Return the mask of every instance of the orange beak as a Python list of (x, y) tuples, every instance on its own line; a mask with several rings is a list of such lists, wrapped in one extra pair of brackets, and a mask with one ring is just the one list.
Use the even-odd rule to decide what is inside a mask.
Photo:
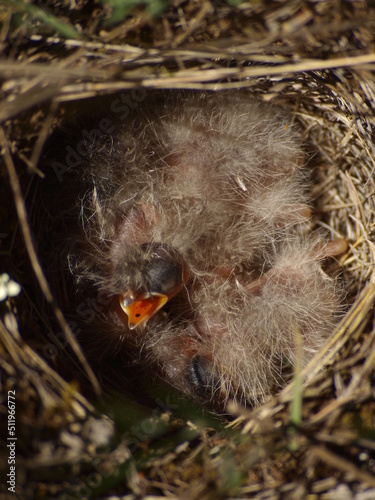
[(179, 292), (180, 292), (188, 280), (189, 274), (187, 267), (183, 266), (182, 274), (179, 283), (168, 293), (151, 292), (139, 294), (130, 290), (125, 292), (119, 296), (119, 300), (121, 308), (128, 315), (128, 326), (130, 330), (132, 330), (139, 326), (145, 325), (149, 319), (153, 317), (167, 302)]
[(130, 330), (134, 329), (138, 326), (143, 325), (165, 305), (169, 298), (167, 295), (157, 293), (153, 293), (150, 295), (143, 294), (127, 305), (126, 294), (120, 296), (120, 305), (123, 310), (128, 316), (128, 325)]

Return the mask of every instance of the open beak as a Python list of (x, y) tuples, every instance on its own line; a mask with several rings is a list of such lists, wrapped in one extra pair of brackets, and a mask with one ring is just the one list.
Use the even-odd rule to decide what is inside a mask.
[[(182, 265), (181, 271), (175, 266), (167, 266), (158, 269), (155, 265), (153, 270), (159, 271), (158, 280), (154, 286), (154, 291), (139, 293), (129, 289), (119, 296), (119, 300), (121, 308), (128, 315), (128, 326), (131, 331), (139, 326), (143, 326), (173, 297), (180, 292), (189, 279), (189, 272), (186, 265)], [(172, 286), (165, 286), (166, 282), (168, 285), (172, 278)]]
[(122, 309), (128, 316), (128, 326), (130, 330), (132, 330), (141, 325), (143, 325), (162, 308), (169, 299), (168, 295), (156, 293), (152, 293), (150, 294), (143, 294), (141, 295), (131, 302), (126, 298), (128, 294), (120, 295), (120, 305)]

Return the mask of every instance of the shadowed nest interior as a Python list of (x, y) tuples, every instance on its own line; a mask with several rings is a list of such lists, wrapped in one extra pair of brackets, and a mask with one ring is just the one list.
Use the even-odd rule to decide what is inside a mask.
[[(11, 3), (0, 8), (2, 22), (0, 72), (1, 76), (0, 137), (3, 158), (1, 192), (1, 270), (23, 286), (20, 294), (12, 298), (12, 289), (3, 284), (10, 297), (1, 302), (1, 416), (8, 415), (8, 391), (16, 392), (17, 442), (17, 492), (31, 498), (37, 493), (48, 498), (68, 493), (74, 497), (108, 497), (115, 494), (168, 496), (174, 498), (203, 498), (222, 497), (277, 498), (280, 491), (286, 497), (366, 498), (374, 492), (374, 380), (375, 340), (372, 308), (375, 297), (373, 228), (374, 206), (375, 9), (367, 2), (324, 1), (246, 2), (241, 3), (178, 1), (167, 7), (161, 2), (143, 4), (128, 13), (109, 1), (94, 7), (88, 2), (46, 2), (43, 12), (38, 3)], [(348, 241), (348, 249), (327, 272), (340, 272), (347, 294), (347, 312), (323, 348), (302, 371), (296, 367), (292, 382), (278, 395), (251, 411), (232, 404), (228, 420), (215, 417), (156, 387), (144, 405), (122, 395), (98, 397), (100, 384), (75, 339), (74, 324), (61, 313), (58, 298), (53, 298), (38, 255), (39, 238), (54, 222), (47, 207), (38, 207), (39, 187), (48, 177), (44, 149), (51, 134), (88, 111), (98, 97), (110, 96), (114, 107), (106, 111), (105, 120), (87, 130), (99, 134), (111, 127), (115, 119), (125, 120), (147, 92), (158, 90), (219, 90), (244, 88), (258, 99), (285, 107), (300, 129), (313, 180), (314, 225)], [(1, 448), (1, 469), (8, 474), (8, 451)], [(62, 146), (70, 162), (70, 169), (77, 168), (80, 160)], [(66, 161), (53, 174), (65, 178)], [(7, 434), (6, 418), (2, 419), (2, 436)]]

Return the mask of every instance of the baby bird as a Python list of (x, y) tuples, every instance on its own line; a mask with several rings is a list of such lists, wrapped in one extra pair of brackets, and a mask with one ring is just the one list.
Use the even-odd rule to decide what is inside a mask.
[(111, 139), (101, 139), (93, 145), (83, 171), (84, 194), (81, 198), (80, 234), (76, 237), (68, 255), (69, 268), (74, 278), (78, 297), (100, 294), (104, 307), (96, 315), (95, 329), (105, 342), (116, 343), (117, 352), (146, 365), (159, 377), (193, 399), (221, 409), (231, 400), (244, 404), (258, 404), (283, 383), (284, 366), (293, 366), (299, 355), (302, 365), (306, 364), (330, 333), (340, 311), (341, 293), (336, 281), (322, 272), (322, 260), (346, 250), (343, 242), (329, 242), (311, 232), (308, 193), (309, 180), (303, 167), (304, 157), (295, 127), (282, 109), (257, 102), (247, 92), (214, 93), (155, 94), (141, 103), (127, 123), (118, 126)]

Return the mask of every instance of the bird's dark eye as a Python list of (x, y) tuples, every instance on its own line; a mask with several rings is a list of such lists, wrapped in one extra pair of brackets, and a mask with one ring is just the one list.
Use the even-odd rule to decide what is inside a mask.
[(180, 257), (177, 252), (166, 246), (161, 244), (148, 244), (143, 247), (149, 255), (149, 261), (146, 270), (149, 289), (148, 291), (152, 293), (159, 293), (168, 295), (181, 285), (183, 278), (183, 266)]
[(215, 380), (212, 376), (208, 371), (208, 361), (204, 357), (196, 355), (198, 356), (194, 356), (190, 362), (188, 369), (188, 378), (194, 389), (199, 395), (207, 394), (207, 392), (213, 392), (216, 384)]
[(171, 260), (155, 259), (150, 265), (148, 273), (151, 291), (156, 293), (169, 294), (181, 283), (182, 277), (182, 266), (178, 263)]

